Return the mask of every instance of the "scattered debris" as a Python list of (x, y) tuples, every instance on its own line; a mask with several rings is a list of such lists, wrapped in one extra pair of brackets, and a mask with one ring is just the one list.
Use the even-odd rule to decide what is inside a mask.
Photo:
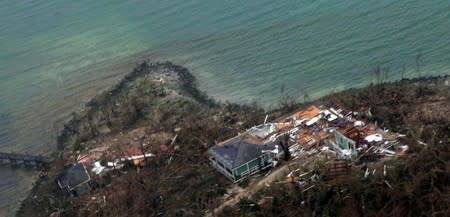
[(303, 190), (302, 192), (305, 192), (315, 187), (315, 185), (311, 185), (311, 186)]
[(124, 165), (125, 162), (132, 162), (133, 164), (137, 166), (141, 165), (145, 159), (146, 158), (155, 156), (154, 154), (150, 153), (143, 153), (141, 149), (140, 152), (141, 150), (140, 154), (137, 150), (132, 149), (128, 149), (125, 153), (124, 151), (125, 156), (117, 159), (112, 162), (106, 162), (98, 161), (94, 162), (93, 166), (92, 171), (93, 172), (98, 175), (102, 175), (109, 171), (114, 170), (121, 169)]
[[(364, 116), (368, 117), (371, 109), (363, 108), (359, 111), (350, 111), (343, 108), (337, 108), (322, 109), (316, 106), (312, 105), (285, 118), (268, 124), (266, 116), (263, 124), (253, 127), (235, 137), (215, 145), (209, 149), (211, 164), (222, 173), (234, 182), (241, 181), (250, 175), (277, 165), (281, 156), (293, 159), (300, 159), (322, 154), (331, 159), (346, 159), (341, 162), (343, 166), (339, 172), (335, 169), (329, 173), (333, 176), (345, 176), (349, 170), (347, 161), (354, 162), (373, 160), (381, 156), (390, 157), (407, 151), (409, 146), (400, 144), (396, 139), (404, 135), (393, 133), (387, 129), (379, 129), (376, 123), (366, 123), (367, 119), (360, 119)], [(370, 172), (366, 169), (364, 177), (368, 176)], [(372, 176), (377, 171), (373, 169)]]
[(77, 157), (77, 161), (78, 163), (89, 164), (92, 162), (91, 157), (90, 159), (89, 155), (80, 155)]
[(327, 180), (331, 180), (333, 181), (343, 179), (347, 177), (350, 173), (350, 168), (348, 164), (347, 160), (343, 159), (334, 160), (330, 162), (329, 163), (327, 171), (326, 178)]
[(392, 187), (386, 179), (385, 181), (384, 181), (389, 188), (394, 189)]

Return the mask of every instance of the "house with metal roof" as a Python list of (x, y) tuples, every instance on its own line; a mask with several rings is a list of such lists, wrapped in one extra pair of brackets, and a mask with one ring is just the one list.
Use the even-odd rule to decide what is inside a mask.
[(88, 182), (90, 181), (90, 177), (84, 165), (80, 163), (71, 166), (62, 172), (56, 179), (56, 181), (59, 187), (64, 191), (69, 194), (76, 196), (85, 193), (89, 191), (89, 186)]
[(234, 182), (238, 182), (242, 180), (246, 177), (273, 166), (282, 150), (283, 149), (276, 144), (276, 133), (277, 129), (275, 125), (271, 124), (264, 124), (252, 128), (248, 131), (235, 137), (220, 143), (214, 146), (209, 149), (211, 164), (220, 172)]

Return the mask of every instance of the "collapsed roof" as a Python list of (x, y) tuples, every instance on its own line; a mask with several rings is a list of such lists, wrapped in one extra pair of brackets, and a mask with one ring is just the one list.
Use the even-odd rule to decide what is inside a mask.
[(314, 105), (312, 105), (308, 107), (307, 108), (300, 111), (294, 114), (293, 117), (294, 117), (298, 120), (309, 120), (317, 116), (321, 111), (319, 108)]

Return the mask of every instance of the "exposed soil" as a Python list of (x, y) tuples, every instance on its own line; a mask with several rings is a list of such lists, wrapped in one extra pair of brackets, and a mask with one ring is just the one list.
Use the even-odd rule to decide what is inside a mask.
[[(369, 192), (374, 198), (355, 197), (351, 194), (340, 194), (336, 197), (334, 187), (319, 184), (313, 194), (300, 194), (293, 186), (274, 183), (283, 177), (289, 170), (286, 162), (268, 175), (251, 178), (247, 187), (241, 187), (229, 181), (209, 165), (207, 150), (211, 146), (263, 121), (266, 114), (273, 120), (293, 110), (307, 105), (297, 103), (293, 100), (281, 101), (279, 110), (268, 112), (256, 105), (243, 105), (216, 102), (197, 89), (195, 79), (185, 68), (167, 62), (151, 64), (142, 63), (112, 89), (92, 99), (80, 113), (74, 113), (72, 118), (64, 127), (58, 138), (58, 150), (53, 154), (54, 160), (49, 170), (45, 171), (20, 209), (17, 216), (48, 216), (52, 214), (62, 216), (198, 216), (218, 214), (226, 216), (250, 216), (339, 215), (357, 214), (362, 215), (393, 215), (416, 204), (417, 197), (409, 198), (410, 204), (392, 202), (392, 198), (388, 202), (379, 204), (372, 201), (380, 197), (386, 198), (387, 191)], [(450, 108), (448, 78), (438, 78), (407, 80), (390, 84), (380, 84), (357, 90), (350, 90), (327, 96), (317, 101), (317, 104), (334, 105), (338, 103), (346, 107), (359, 106), (368, 106), (372, 108), (376, 121), (385, 126), (405, 134), (413, 141), (421, 140), (432, 146), (436, 144), (448, 144)], [(89, 154), (95, 159), (111, 160), (117, 158), (126, 148), (137, 146), (157, 156), (145, 160), (146, 164), (139, 167), (131, 165), (102, 177), (91, 174), (92, 180), (90, 193), (76, 197), (65, 196), (55, 185), (54, 180), (65, 164), (74, 163), (79, 154)], [(443, 195), (430, 197), (427, 202), (417, 209), (418, 213), (432, 206), (439, 213), (445, 201), (437, 204), (433, 201), (448, 195), (450, 167), (447, 148), (435, 157), (445, 166), (431, 159), (427, 168), (441, 168), (433, 174), (437, 177), (433, 182)], [(395, 164), (404, 170), (395, 170), (392, 174), (403, 175), (409, 173), (408, 177), (420, 172), (413, 162), (408, 158)], [(356, 177), (347, 184), (356, 186), (359, 194), (367, 196), (363, 186), (376, 189), (377, 181), (362, 184)], [(272, 196), (275, 200), (269, 205), (247, 209), (243, 207), (265, 196)], [(432, 193), (419, 191), (417, 187), (408, 185), (404, 187), (403, 181), (396, 177), (392, 184), (400, 189), (411, 188), (413, 193), (425, 197)], [(424, 148), (412, 146), (411, 151), (418, 157), (423, 157)], [(96, 154), (91, 151), (101, 147), (107, 147), (106, 151)], [(343, 207), (338, 209), (332, 205), (335, 200), (342, 202), (334, 203)], [(169, 145), (174, 135), (178, 135), (173, 145)], [(160, 149), (161, 144), (167, 145), (169, 150)], [(304, 206), (299, 208), (300, 201), (306, 201)], [(441, 170), (447, 171), (447, 175), (442, 177)], [(354, 199), (346, 201), (345, 197), (349, 196)], [(373, 211), (371, 205), (375, 209), (384, 208), (379, 211)], [(422, 180), (425, 185), (429, 180)], [(407, 196), (401, 193), (395, 195)]]
[[(195, 80), (186, 69), (169, 63), (161, 63), (151, 64), (143, 63), (121, 82), (109, 91), (93, 99), (81, 113), (74, 114), (72, 120), (67, 123), (58, 138), (59, 152), (53, 154), (55, 160), (44, 178), (40, 179), (28, 198), (24, 202), (17, 216), (48, 216), (54, 212), (66, 216), (138, 216), (159, 215), (172, 216), (176, 214), (199, 216), (216, 202), (215, 198), (223, 194), (229, 182), (208, 164), (207, 148), (216, 142), (230, 137), (264, 119), (264, 110), (255, 105), (242, 105), (227, 103), (223, 104), (215, 102), (196, 89)], [(149, 159), (146, 165), (137, 168), (130, 165), (119, 171), (115, 171), (102, 178), (92, 174), (91, 193), (78, 197), (68, 197), (63, 195), (53, 181), (64, 165), (75, 162), (79, 154), (88, 154), (94, 159), (111, 160), (119, 157), (122, 152), (132, 146), (142, 147), (144, 151), (153, 153), (157, 156)], [(169, 150), (164, 151), (159, 148), (163, 144), (169, 146)], [(97, 155), (92, 150), (108, 148)], [(178, 135), (172, 146), (169, 145), (174, 135)], [(52, 195), (47, 198), (41, 195)]]
[[(409, 145), (410, 149), (407, 155), (370, 162), (365, 165), (382, 171), (384, 165), (388, 165), (386, 178), (381, 172), (367, 178), (362, 178), (363, 174), (359, 167), (355, 167), (347, 179), (336, 182), (316, 181), (313, 188), (307, 191), (296, 184), (273, 185), (268, 188), (262, 188), (257, 191), (240, 191), (238, 199), (233, 198), (228, 207), (222, 207), (221, 216), (447, 216), (450, 212), (450, 122), (448, 114), (450, 114), (450, 79), (446, 77), (437, 78), (405, 80), (399, 82), (374, 85), (361, 89), (353, 89), (327, 96), (319, 100), (317, 104), (334, 105), (338, 104), (348, 108), (370, 107), (374, 116), (372, 120), (377, 122), (382, 126), (405, 134), (406, 138), (402, 142)], [(259, 203), (266, 198), (271, 198), (269, 203)]]

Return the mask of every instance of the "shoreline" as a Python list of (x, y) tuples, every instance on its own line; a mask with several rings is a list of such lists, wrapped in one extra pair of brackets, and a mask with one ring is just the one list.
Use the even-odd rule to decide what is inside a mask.
[[(61, 160), (64, 156), (71, 152), (70, 147), (79, 142), (71, 138), (80, 136), (74, 128), (81, 122), (103, 105), (108, 104), (108, 101), (113, 101), (113, 98), (120, 94), (122, 88), (130, 88), (125, 85), (131, 84), (138, 78), (146, 74), (145, 70), (136, 70), (136, 67), (134, 70), (127, 74), (117, 83), (100, 94), (93, 97), (87, 102), (81, 111), (75, 112), (72, 113), (72, 117), (65, 122), (62, 130), (58, 133), (57, 140), (57, 148), (50, 153), (50, 155), (54, 160), (50, 166), (54, 172), (63, 169), (59, 165), (57, 170), (52, 167), (63, 163), (70, 159)], [(214, 106), (216, 102), (207, 96), (197, 88), (195, 77), (185, 68), (167, 61), (147, 64), (144, 60), (138, 67), (142, 68), (151, 67), (165, 67), (175, 70), (180, 77), (181, 85), (184, 91), (183, 93), (197, 100), (205, 106), (210, 105)], [(27, 209), (26, 205), (26, 201), (33, 201), (33, 195), (37, 190), (42, 180), (38, 179), (33, 183), (35, 183), (28, 195), (22, 202), (16, 214), (20, 216), (22, 212)], [(88, 133), (80, 137), (94, 137), (99, 135), (95, 135)], [(45, 171), (43, 176), (47, 176), (48, 171)], [(85, 140), (86, 138), (81, 139)]]
[[(102, 137), (125, 130), (128, 130), (146, 118), (146, 114), (140, 114), (136, 112), (133, 123), (127, 123), (131, 120), (112, 120), (112, 123), (106, 123), (109, 121), (102, 119), (109, 115), (101, 114), (104, 116), (93, 122), (84, 120), (99, 117), (97, 113), (105, 107), (113, 107), (114, 102), (117, 98), (122, 96), (122, 90), (129, 88), (135, 88), (129, 86), (152, 71), (147, 69), (153, 68), (156, 72), (160, 69), (168, 69), (172, 70), (178, 74), (180, 83), (174, 88), (185, 92), (179, 94), (181, 101), (185, 100), (190, 104), (192, 100), (196, 106), (207, 108), (217, 108), (225, 105), (224, 103), (215, 101), (197, 88), (196, 78), (185, 68), (174, 64), (170, 62), (154, 63), (148, 64), (144, 62), (137, 66), (133, 71), (129, 73), (118, 83), (106, 91), (94, 97), (86, 104), (86, 108), (80, 113), (73, 113), (73, 117), (69, 121), (64, 124), (64, 128), (57, 136), (58, 149), (51, 154), (55, 160), (53, 165), (64, 164), (69, 160), (68, 155), (79, 150), (71, 150), (68, 148), (78, 145), (84, 146), (83, 143), (93, 138)], [(422, 77), (384, 83), (383, 85), (401, 85), (415, 83), (429, 83), (434, 81), (443, 79), (448, 81), (449, 75), (424, 78)], [(326, 102), (336, 96), (361, 92), (372, 88), (377, 85), (371, 85), (361, 88), (350, 88), (337, 93), (328, 94), (320, 98), (312, 101), (317, 102)], [(26, 199), (22, 203), (16, 215), (20, 216), (25, 214), (27, 209), (27, 203), (32, 203), (33, 199), (33, 194), (37, 192), (42, 180), (37, 180), (35, 185)], [(271, 114), (272, 117), (280, 116), (286, 112), (281, 109), (277, 109), (270, 111), (263, 111), (262, 114)], [(236, 110), (245, 109), (246, 105), (228, 103), (229, 106), (239, 108)], [(295, 101), (290, 106), (297, 108), (308, 104)], [(60, 165), (50, 169), (50, 173), (56, 173), (58, 169), (62, 169)], [(88, 122), (88, 126), (81, 127), (82, 131), (80, 131), (79, 125), (87, 124)], [(124, 126), (118, 126), (113, 123), (121, 123), (120, 124)], [(98, 129), (93, 133), (92, 128)], [(232, 132), (239, 131), (239, 127)], [(258, 108), (260, 106), (252, 105)]]

